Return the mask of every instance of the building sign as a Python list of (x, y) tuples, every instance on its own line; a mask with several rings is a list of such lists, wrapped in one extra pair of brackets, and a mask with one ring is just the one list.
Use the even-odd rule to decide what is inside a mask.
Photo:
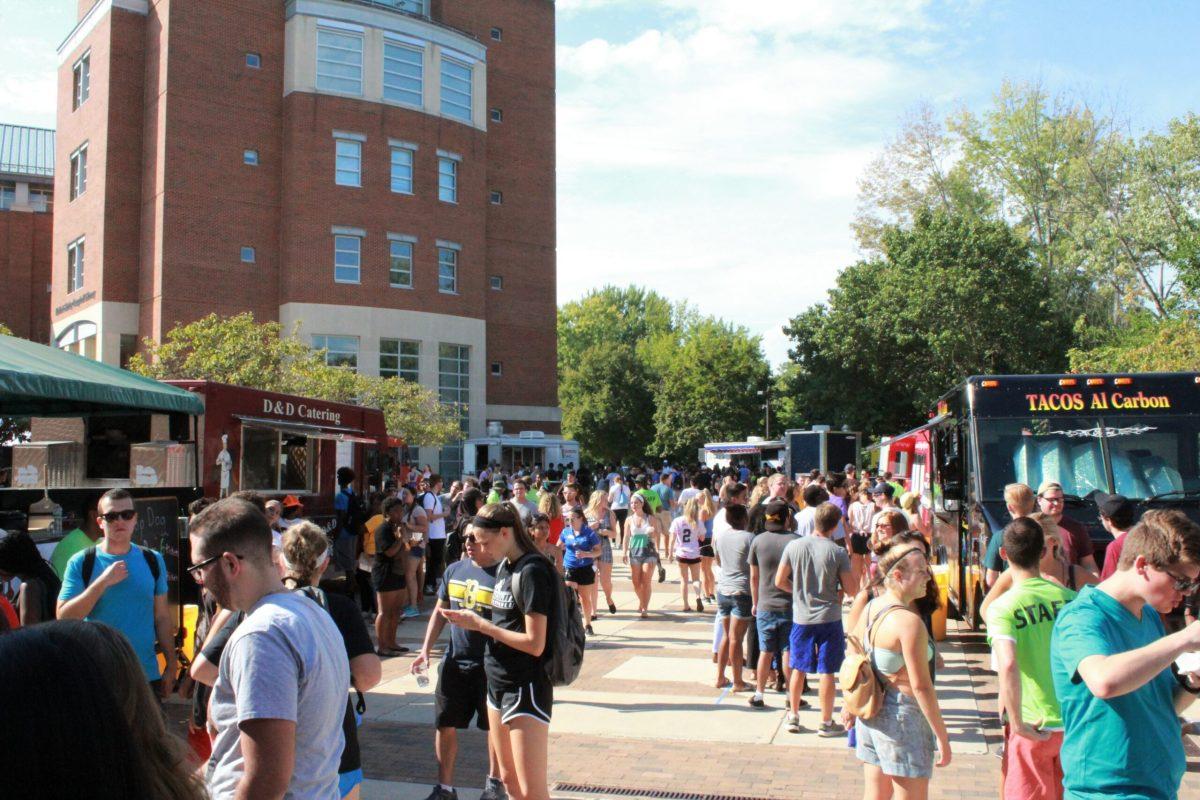
[(278, 417), (302, 420), (308, 422), (329, 424), (338, 427), (342, 426), (342, 412), (313, 405), (311, 402), (295, 402), (262, 398), (262, 413)]
[(1082, 392), (1030, 393), (1024, 395), (1030, 412), (1036, 413), (1057, 412), (1170, 410), (1172, 406), (1170, 397), (1166, 395), (1148, 395), (1142, 391), (1135, 393), (1101, 391), (1086, 395)]
[(96, 292), (93, 290), (83, 294), (54, 309), (55, 316), (59, 316), (73, 309), (91, 301), (96, 298)]

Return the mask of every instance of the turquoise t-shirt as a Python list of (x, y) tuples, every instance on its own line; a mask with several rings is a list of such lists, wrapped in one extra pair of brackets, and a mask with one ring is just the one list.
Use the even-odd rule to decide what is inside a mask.
[(1149, 645), (1165, 635), (1158, 612), (1146, 605), (1139, 620), (1113, 597), (1089, 585), (1059, 613), (1051, 641), (1051, 669), (1065, 728), (1061, 757), (1064, 773), (1065, 797), (1072, 800), (1120, 800), (1172, 800), (1176, 798), (1187, 764), (1173, 702), (1175, 680), (1168, 668), (1134, 692), (1105, 701), (1094, 696), (1076, 672), (1080, 661), (1092, 655), (1113, 655)]
[[(95, 563), (91, 578), (93, 584), (110, 565), (120, 560), (125, 560), (128, 574), (124, 580), (108, 588), (85, 619), (107, 623), (121, 631), (129, 640), (149, 680), (156, 680), (161, 677), (155, 651), (156, 636), (154, 614), (154, 597), (167, 594), (167, 571), (162, 557), (158, 552), (152, 551), (158, 563), (158, 580), (154, 579), (143, 554), (134, 546), (124, 556), (109, 555), (97, 546)], [(67, 565), (59, 595), (59, 601), (69, 600), (79, 595), (87, 588), (83, 582), (82, 570), (85, 550), (73, 555)]]

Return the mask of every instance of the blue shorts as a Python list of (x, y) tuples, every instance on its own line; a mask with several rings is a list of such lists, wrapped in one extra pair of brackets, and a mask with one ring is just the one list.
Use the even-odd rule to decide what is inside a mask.
[(357, 786), (363, 783), (364, 776), (361, 768), (345, 773), (339, 773), (339, 796), (344, 797)]
[(751, 618), (752, 598), (750, 594), (727, 596), (717, 592), (717, 615), (722, 618), (732, 616), (742, 620)]
[(928, 778), (932, 776), (936, 744), (936, 739), (929, 724), (916, 701), (890, 687), (885, 693), (883, 703), (878, 713), (870, 720), (857, 719), (855, 723), (856, 739), (856, 756), (864, 763), (878, 767), (885, 775), (909, 778)]
[(759, 649), (763, 652), (777, 653), (789, 649), (789, 638), (792, 626), (792, 617), (791, 612), (781, 612), (759, 611), (756, 616)]
[(845, 654), (845, 640), (842, 620), (807, 625), (793, 624), (790, 636), (790, 660), (792, 668), (806, 673), (827, 674), (836, 674), (842, 665)]

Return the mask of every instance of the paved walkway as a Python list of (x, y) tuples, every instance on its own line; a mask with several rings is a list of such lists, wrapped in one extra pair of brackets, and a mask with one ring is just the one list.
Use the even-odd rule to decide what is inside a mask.
[[(549, 763), (554, 797), (648, 797), (659, 791), (747, 798), (852, 798), (862, 796), (861, 768), (844, 738), (822, 739), (813, 733), (820, 720), (817, 711), (802, 711), (802, 734), (790, 734), (783, 728), (785, 696), (768, 691), (766, 710), (748, 707), (748, 696), (714, 688), (715, 668), (711, 661), (712, 608), (700, 613), (682, 610), (674, 564), (668, 566), (668, 581), (654, 588), (651, 619), (641, 620), (630, 610), (637, 607), (624, 567), (616, 565), (617, 615), (604, 614), (595, 624), (581, 676), (574, 684), (556, 691)], [(996, 686), (982, 636), (958, 628), (951, 620), (951, 636), (938, 647), (946, 662), (937, 679), (938, 695), (950, 730), (954, 756), (951, 766), (936, 773), (930, 795), (935, 798), (996, 798), (1000, 764), (995, 754), (1001, 738), (996, 720)], [(433, 688), (419, 689), (409, 672), (410, 656), (385, 661), (384, 682), (367, 696), (368, 720), (360, 732), (367, 783), (362, 797), (423, 800), (437, 776), (432, 744)], [(485, 735), (474, 730), (461, 733), (456, 785), (481, 788), (487, 763)], [(1200, 751), (1193, 743), (1181, 797), (1200, 797)], [(424, 618), (402, 624), (399, 639), (416, 651), (426, 628)], [(479, 790), (460, 790), (463, 800), (473, 800)]]

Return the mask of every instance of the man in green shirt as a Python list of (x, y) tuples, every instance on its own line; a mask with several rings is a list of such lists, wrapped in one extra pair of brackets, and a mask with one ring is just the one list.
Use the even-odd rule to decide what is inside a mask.
[(50, 561), (52, 567), (61, 580), (64, 575), (67, 564), (73, 555), (95, 544), (100, 537), (100, 531), (95, 525), (95, 520), (97, 516), (96, 504), (93, 500), (84, 511), (80, 526), (70, 531), (56, 545), (51, 554)]
[(1096, 586), (1086, 586), (1060, 614), (1051, 639), (1051, 671), (1064, 722), (1062, 758), (1066, 796), (1072, 800), (1112, 799), (1171, 800), (1177, 798), (1186, 763), (1178, 717), (1200, 693), (1200, 673), (1173, 675), (1172, 664), (1183, 653), (1200, 650), (1200, 623), (1166, 636), (1160, 614), (1169, 612), (1200, 585), (1200, 528), (1179, 510), (1149, 510), (1127, 535), (1116, 573)]
[(1063, 771), (1060, 755), (1063, 737), (1061, 712), (1055, 692), (1050, 665), (1050, 643), (1054, 623), (1061, 608), (1076, 597), (1073, 591), (1041, 577), (1038, 564), (1046, 548), (1042, 526), (1027, 517), (1018, 517), (1003, 529), (1001, 555), (1009, 563), (1014, 585), (990, 606), (987, 617), (988, 636), (998, 665), (1001, 704), (1008, 712), (1003, 770), (1004, 800), (1060, 800), (1063, 795)]

